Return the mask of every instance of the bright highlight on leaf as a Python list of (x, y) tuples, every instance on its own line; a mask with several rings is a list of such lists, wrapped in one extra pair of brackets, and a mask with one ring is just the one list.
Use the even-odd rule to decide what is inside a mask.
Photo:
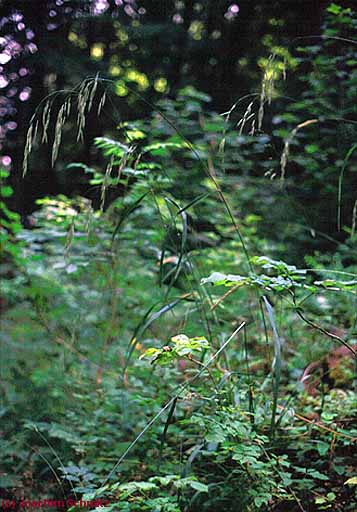
[(140, 359), (146, 358), (150, 360), (151, 364), (155, 364), (164, 365), (169, 364), (177, 358), (185, 358), (191, 359), (195, 353), (200, 352), (209, 348), (209, 343), (207, 339), (203, 337), (198, 337), (190, 338), (182, 333), (171, 338), (171, 345), (166, 345), (160, 349), (156, 348), (148, 348), (145, 353), (140, 356)]
[(154, 81), (154, 88), (157, 92), (161, 92), (162, 93), (166, 91), (167, 87), (167, 82), (166, 78), (162, 77)]

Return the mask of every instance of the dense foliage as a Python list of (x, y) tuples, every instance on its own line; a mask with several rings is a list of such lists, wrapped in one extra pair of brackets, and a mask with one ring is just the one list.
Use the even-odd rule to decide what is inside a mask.
[[(349, 36), (357, 23), (353, 11), (332, 3), (325, 14), (322, 36), (293, 49), (266, 42), (272, 55), (259, 61), (263, 75), (259, 90), (239, 99), (223, 114), (214, 111), (209, 93), (198, 90), (193, 78), (170, 97), (152, 102), (146, 116), (119, 116), (121, 105), (140, 102), (134, 87), (96, 74), (68, 90), (57, 91), (38, 104), (27, 129), (22, 170), (26, 180), (47, 142), (52, 166), (59, 162), (61, 180), (79, 184), (75, 194), (41, 197), (25, 228), (10, 202), (13, 192), (7, 169), (1, 172), (3, 200), (0, 206), (5, 221), (1, 232), (4, 260), (2, 267), (1, 410), (2, 425), (0, 486), (3, 500), (51, 498), (109, 501), (102, 510), (173, 512), (223, 511), (355, 511), (356, 481), (354, 450), (357, 438), (355, 381), (357, 338), (356, 129), (356, 49)], [(85, 140), (90, 157), (67, 162), (60, 156)], [(111, 125), (88, 141), (92, 118), (110, 117)], [(294, 97), (288, 91), (293, 73)]]

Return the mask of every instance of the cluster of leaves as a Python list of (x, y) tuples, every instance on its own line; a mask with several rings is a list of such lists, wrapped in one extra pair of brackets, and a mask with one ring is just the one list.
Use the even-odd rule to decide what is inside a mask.
[(20, 260), (20, 251), (16, 242), (15, 237), (21, 230), (21, 223), (19, 214), (13, 211), (7, 206), (6, 202), (13, 194), (13, 188), (5, 182), (9, 176), (9, 172), (1, 167), (0, 170), (1, 197), (0, 206), (0, 212), (2, 220), (2, 224), (0, 230), (0, 243), (5, 255), (5, 254), (9, 257), (14, 259), (18, 264)]
[(209, 348), (209, 342), (203, 337), (199, 337), (189, 338), (185, 335), (181, 334), (171, 338), (172, 344), (174, 346), (167, 345), (160, 349), (154, 348), (149, 348), (140, 358), (148, 358), (152, 364), (154, 363), (162, 365), (166, 365), (179, 358), (185, 358), (192, 359), (195, 353), (199, 353), (203, 350)]
[(202, 284), (210, 283), (217, 286), (219, 285), (240, 287), (241, 286), (254, 286), (260, 289), (269, 291), (282, 292), (302, 288), (314, 294), (320, 293), (321, 290), (346, 291), (353, 293), (357, 293), (357, 280), (349, 280), (327, 279), (320, 281), (315, 280), (309, 285), (308, 275), (308, 271), (304, 269), (298, 269), (293, 265), (289, 265), (282, 261), (277, 261), (264, 256), (251, 258), (252, 263), (264, 269), (272, 271), (276, 275), (271, 275), (250, 273), (248, 276), (234, 275), (225, 275), (219, 272), (215, 272), (206, 278), (202, 279)]

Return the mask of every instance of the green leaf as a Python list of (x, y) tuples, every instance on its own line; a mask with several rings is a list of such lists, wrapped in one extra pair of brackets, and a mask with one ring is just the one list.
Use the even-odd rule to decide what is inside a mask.
[(315, 144), (309, 144), (305, 146), (305, 149), (306, 153), (311, 154), (317, 153), (319, 151), (319, 147)]
[(149, 153), (155, 156), (165, 156), (169, 154), (168, 148), (169, 149), (180, 149), (189, 147), (187, 143), (183, 142), (179, 143), (169, 142), (158, 142), (144, 147), (143, 150), (143, 154), (145, 153)]
[(314, 284), (315, 285), (322, 288), (329, 289), (345, 291), (357, 292), (357, 280), (345, 281), (341, 281), (330, 279), (325, 279), (327, 280), (319, 281), (315, 281)]
[(249, 283), (249, 278), (238, 275), (226, 275), (219, 272), (214, 272), (209, 277), (201, 279), (201, 284), (205, 284), (210, 283), (216, 286), (222, 285), (227, 286), (231, 286), (240, 285), (242, 286)]
[(189, 485), (190, 485), (190, 487), (200, 492), (208, 493), (209, 492), (209, 488), (208, 485), (202, 483), (197, 481), (191, 481)]
[(355, 476), (350, 478), (344, 482), (344, 485), (347, 485), (352, 486), (357, 485), (357, 476)]
[(95, 145), (101, 149), (103, 149), (106, 156), (114, 156), (118, 158), (122, 157), (129, 152), (130, 148), (124, 144), (109, 138), (105, 137), (97, 137), (94, 141)]
[(308, 469), (307, 474), (313, 478), (324, 481), (328, 481), (329, 479), (329, 477), (323, 474), (316, 470), (309, 470)]
[(211, 101), (211, 97), (210, 96), (206, 94), (196, 90), (193, 86), (187, 86), (179, 90), (179, 97), (187, 97), (199, 100), (207, 103)]
[(209, 348), (209, 343), (206, 338), (202, 337), (189, 338), (185, 335), (181, 334), (170, 338), (175, 347), (174, 349), (177, 354), (182, 356), (187, 355), (194, 351), (201, 351), (205, 349)]
[(143, 493), (154, 490), (158, 488), (156, 484), (152, 482), (127, 482), (129, 483), (121, 484), (118, 489), (123, 492), (127, 493), (129, 495), (133, 494), (136, 492), (143, 492)]
[(1, 189), (1, 195), (4, 197), (9, 197), (13, 195), (13, 189), (9, 186), (2, 186)]
[(326, 10), (330, 13), (335, 15), (339, 15), (342, 11), (342, 7), (334, 3), (333, 3), (329, 5)]
[(66, 166), (65, 169), (81, 169), (86, 173), (94, 174), (95, 173), (94, 169), (93, 169), (82, 163), (78, 163), (74, 162)]

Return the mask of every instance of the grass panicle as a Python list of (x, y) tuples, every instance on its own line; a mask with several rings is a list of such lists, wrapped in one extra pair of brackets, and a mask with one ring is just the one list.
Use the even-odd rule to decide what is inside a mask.
[(48, 141), (48, 130), (50, 121), (51, 113), (51, 103), (49, 100), (45, 102), (44, 107), (42, 113), (42, 138), (41, 142), (43, 143), (47, 143)]
[(280, 166), (281, 170), (280, 179), (281, 183), (283, 183), (285, 179), (286, 172), (286, 168), (288, 161), (290, 150), (290, 146), (292, 142), (299, 130), (308, 126), (318, 123), (318, 119), (311, 119), (299, 124), (294, 128), (286, 139), (284, 144), (284, 148), (280, 160)]
[(100, 206), (100, 210), (102, 213), (104, 209), (105, 201), (106, 191), (110, 182), (111, 175), (114, 163), (114, 157), (113, 155), (107, 165), (104, 175), (103, 184), (102, 182), (101, 191)]
[(55, 131), (53, 144), (52, 149), (52, 157), (51, 159), (52, 167), (54, 166), (57, 159), (60, 146), (62, 137), (62, 130), (66, 120), (66, 116), (67, 106), (66, 102), (61, 105), (58, 113), (55, 127)]
[(28, 162), (30, 154), (31, 153), (34, 140), (33, 135), (34, 131), (34, 127), (32, 123), (30, 123), (27, 133), (25, 147), (24, 151), (23, 166), (23, 177), (25, 176), (28, 170)]

